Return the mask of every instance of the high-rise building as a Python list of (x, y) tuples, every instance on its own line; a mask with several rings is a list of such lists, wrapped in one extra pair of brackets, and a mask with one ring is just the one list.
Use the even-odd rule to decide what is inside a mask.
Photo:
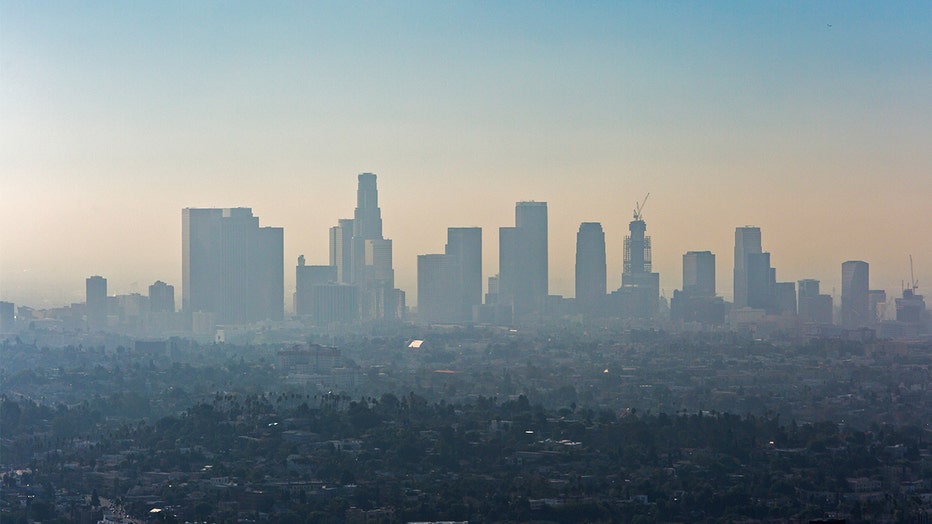
[(869, 326), (871, 322), (869, 299), (869, 264), (862, 261), (846, 261), (842, 265), (841, 322), (843, 327), (851, 329)]
[(174, 286), (165, 283), (161, 281), (157, 281), (149, 286), (149, 311), (153, 313), (175, 313)]
[(820, 294), (820, 281), (813, 279), (805, 279), (798, 281), (798, 317), (800, 322), (804, 324), (811, 323), (829, 325), (833, 324), (833, 300), (831, 296), (826, 294)]
[(546, 202), (525, 201), (516, 203), (516, 226), (522, 234), (526, 258), (525, 263), (527, 278), (527, 302), (532, 308), (549, 294), (549, 283), (548, 214)]
[(734, 308), (749, 307), (748, 255), (761, 254), (761, 235), (760, 228), (751, 226), (736, 227), (735, 236), (734, 263)]
[(683, 255), (683, 291), (693, 296), (715, 296), (716, 292), (715, 267), (715, 255), (709, 251), (689, 251)]
[(195, 312), (219, 314), (222, 301), (222, 288), (221, 261), (223, 256), (222, 245), (223, 236), (221, 231), (222, 209), (203, 208), (205, 209), (187, 208), (182, 210), (182, 271), (182, 310), (189, 315)]
[(378, 203), (378, 196), (376, 175), (369, 173), (358, 174), (357, 205), (354, 212), (352, 244), (353, 258), (353, 273), (351, 283), (365, 283), (370, 280), (367, 274), (366, 253), (366, 240), (382, 240), (382, 226), (381, 213)]
[(316, 287), (338, 283), (338, 266), (306, 265), (302, 254), (296, 268), (296, 287), (294, 301), (295, 314), (301, 316), (309, 316), (313, 317), (316, 313), (315, 308), (314, 291)]
[(709, 251), (689, 251), (683, 255), (683, 291), (675, 290), (671, 305), (671, 316), (673, 320), (711, 325), (721, 325), (724, 321), (724, 299), (715, 296), (716, 287), (715, 282), (715, 255)]
[(249, 208), (202, 209), (185, 208), (182, 214), (183, 244), (183, 272), (182, 309), (187, 314), (201, 312), (211, 314), (217, 322), (239, 324), (269, 319), (278, 320), (283, 318), (284, 300), (283, 228), (259, 227), (259, 221)]
[(600, 316), (603, 312), (607, 289), (607, 269), (606, 260), (605, 237), (601, 224), (597, 222), (582, 222), (579, 227), (576, 242), (575, 283), (575, 297), (577, 310), (584, 315), (591, 316)]
[(461, 323), (473, 321), (481, 305), (481, 276), (482, 272), (481, 259), (481, 228), (473, 227), (448, 228), (448, 237), (444, 254), (418, 255), (418, 318), (423, 322)]
[(815, 279), (804, 279), (798, 281), (798, 295), (800, 299), (816, 296), (820, 295), (820, 281)]
[(417, 256), (418, 300), (417, 308), (419, 321), (427, 323), (452, 323), (461, 320), (458, 316), (457, 277), (458, 270), (456, 256), (444, 254), (427, 254)]
[(104, 329), (107, 323), (107, 279), (97, 275), (86, 278), (86, 313), (88, 329), (92, 331), (98, 331)]
[(353, 246), (352, 241), (354, 226), (354, 219), (340, 219), (337, 226), (330, 227), (330, 265), (337, 268), (337, 282), (345, 284), (352, 284), (352, 279), (353, 268), (352, 249)]
[(540, 311), (548, 294), (548, 231), (547, 202), (526, 201), (516, 203), (516, 227), (500, 227), (500, 302), (510, 304), (516, 317)]
[[(405, 308), (403, 291), (394, 288), (394, 274), (392, 258), (392, 240), (383, 238), (381, 212), (378, 202), (377, 175), (370, 173), (363, 173), (358, 176), (357, 201), (353, 219), (340, 219), (338, 225), (330, 228), (330, 265), (337, 268), (337, 283), (351, 285), (356, 288), (355, 302), (358, 307), (357, 319), (371, 320), (403, 317)], [(344, 289), (330, 293), (347, 307), (353, 300), (345, 300), (349, 292)]]
[(455, 276), (456, 318), (461, 321), (474, 321), (476, 310), (482, 303), (482, 230), (478, 227), (449, 227), (447, 233), (447, 242), (445, 248), (445, 254), (454, 257), (457, 272)]
[(659, 273), (652, 272), (651, 238), (646, 235), (646, 224), (638, 208), (634, 215), (634, 219), (629, 224), (629, 235), (625, 237), (624, 246), (624, 256), (622, 280), (622, 287), (612, 294), (613, 307), (623, 318), (644, 319), (650, 319), (656, 317), (659, 312)]
[(883, 321), (887, 302), (886, 290), (869, 290), (869, 308), (870, 324), (873, 325)]
[(772, 312), (776, 314), (793, 316), (797, 315), (797, 303), (796, 282), (775, 282), (773, 285)]
[(765, 310), (771, 312), (776, 309), (775, 296), (776, 275), (774, 269), (771, 265), (771, 257), (769, 252), (748, 253), (745, 258), (745, 265), (747, 300), (746, 306), (751, 308)]

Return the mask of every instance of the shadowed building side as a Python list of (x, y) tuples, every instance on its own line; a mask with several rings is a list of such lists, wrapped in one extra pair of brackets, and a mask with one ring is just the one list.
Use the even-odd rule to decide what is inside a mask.
[(283, 229), (278, 227), (259, 227), (259, 221), (250, 208), (200, 209), (186, 208), (182, 212), (183, 259), (182, 263), (183, 283), (183, 310), (188, 317), (196, 313), (210, 315), (216, 323), (241, 324), (265, 320), (282, 320), (284, 312), (284, 284)]
[(605, 241), (605, 236), (601, 224), (597, 222), (585, 222), (580, 225), (577, 235), (576, 248), (575, 279), (575, 298), (578, 311), (585, 316), (600, 316), (604, 314), (604, 306), (607, 289), (607, 271)]

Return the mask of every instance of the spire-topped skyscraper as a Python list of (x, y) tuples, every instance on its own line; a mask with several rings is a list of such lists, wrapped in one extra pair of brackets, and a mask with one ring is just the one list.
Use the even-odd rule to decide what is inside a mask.
[(353, 219), (342, 219), (330, 231), (330, 264), (338, 267), (337, 282), (345, 284), (352, 284), (357, 288), (360, 318), (364, 320), (402, 317), (404, 310), (404, 293), (394, 288), (394, 274), (392, 258), (392, 240), (383, 238), (381, 213), (378, 203), (377, 176), (371, 173), (358, 174), (357, 203)]
[(381, 213), (378, 204), (377, 177), (373, 173), (361, 173), (358, 177), (357, 204), (354, 217), (354, 237), (365, 239), (382, 239), (382, 226)]

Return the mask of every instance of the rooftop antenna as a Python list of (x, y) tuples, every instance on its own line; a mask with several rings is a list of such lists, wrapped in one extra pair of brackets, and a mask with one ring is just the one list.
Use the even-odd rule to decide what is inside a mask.
[(640, 203), (636, 203), (636, 207), (634, 211), (634, 220), (639, 221), (637, 220), (642, 220), (642, 211), (650, 194), (649, 192), (645, 197)]

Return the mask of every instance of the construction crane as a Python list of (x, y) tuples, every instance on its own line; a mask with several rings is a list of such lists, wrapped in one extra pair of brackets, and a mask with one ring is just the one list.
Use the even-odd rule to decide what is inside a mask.
[(637, 220), (642, 220), (642, 212), (650, 193), (648, 193), (645, 197), (640, 203), (636, 203), (636, 207), (634, 211), (634, 220), (639, 221)]
[(913, 259), (911, 254), (909, 254), (910, 270), (910, 289), (914, 295), (918, 287), (918, 282), (919, 281), (915, 280), (913, 268)]

